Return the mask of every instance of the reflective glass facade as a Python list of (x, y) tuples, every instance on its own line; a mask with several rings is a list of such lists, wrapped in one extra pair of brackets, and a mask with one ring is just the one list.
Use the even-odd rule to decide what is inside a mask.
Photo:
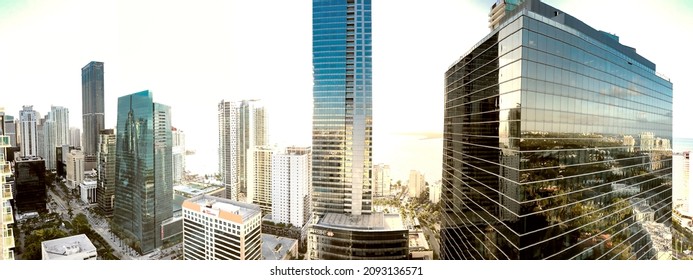
[(446, 259), (652, 259), (670, 256), (671, 237), (666, 234), (671, 224), (671, 190), (672, 82), (656, 74), (654, 64), (636, 54), (634, 50), (619, 44), (617, 37), (595, 30), (561, 11), (537, 1), (526, 1), (506, 16), (499, 26), (449, 68), (445, 76), (445, 99), (442, 202), (441, 258)]
[(83, 126), (83, 135), (82, 148), (85, 154), (91, 156), (96, 155), (99, 135), (99, 133), (104, 127), (104, 63), (93, 61), (82, 68), (82, 104)]
[(318, 214), (331, 213), (348, 213), (357, 215), (371, 212), (372, 195), (371, 190), (372, 101), (371, 74), (372, 70), (371, 29), (371, 0), (313, 0), (313, 66), (314, 72), (313, 105), (313, 167), (312, 171), (314, 212)]
[(114, 230), (123, 233), (135, 242), (135, 249), (140, 248), (141, 252), (147, 253), (162, 245), (160, 231), (162, 222), (172, 217), (172, 138), (169, 106), (153, 103), (151, 91), (143, 91), (118, 98), (118, 116), (116, 134), (115, 196), (114, 207)]

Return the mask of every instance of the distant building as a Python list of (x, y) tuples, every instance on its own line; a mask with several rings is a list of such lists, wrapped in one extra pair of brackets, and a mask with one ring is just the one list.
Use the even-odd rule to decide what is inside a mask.
[(389, 165), (382, 164), (378, 164), (373, 166), (373, 187), (374, 191), (373, 192), (375, 197), (391, 196), (390, 195), (391, 180), (390, 173), (390, 169)]
[(42, 260), (96, 260), (98, 256), (96, 248), (90, 240), (85, 234), (82, 234), (56, 239), (41, 242), (42, 256)]
[(23, 106), (23, 109), (19, 113), (19, 120), (21, 137), (20, 144), (20, 152), (23, 157), (32, 156), (38, 156), (38, 137), (37, 126), (39, 121), (39, 117), (37, 112), (33, 110), (33, 106)]
[(69, 145), (75, 147), (80, 148), (81, 146), (81, 133), (79, 128), (71, 127), (70, 126), (69, 133)]
[(20, 213), (31, 212), (46, 212), (47, 194), (45, 175), (45, 161), (39, 157), (18, 157), (15, 162), (15, 186), (16, 191), (14, 196), (15, 206)]
[(310, 192), (311, 182), (311, 147), (290, 147), (284, 152), (272, 154), (271, 193), (272, 220), (276, 223), (281, 223), (290, 224), (297, 227), (302, 227), (309, 221), (311, 213), (311, 196)]
[(268, 145), (267, 120), (265, 116), (265, 108), (259, 100), (228, 101), (222, 100), (218, 105), (219, 143), (219, 168), (222, 180), (226, 188), (227, 198), (234, 200), (239, 200), (239, 194), (245, 194), (247, 197), (247, 152), (251, 147)]
[(85, 156), (95, 156), (97, 152), (99, 133), (104, 127), (104, 121), (105, 117), (104, 112), (104, 63), (92, 61), (82, 68), (82, 125), (84, 131), (82, 147)]
[(425, 178), (423, 174), (418, 171), (414, 170), (411, 170), (410, 172), (408, 184), (408, 196), (414, 198), (414, 197), (418, 198), (423, 191), (424, 191), (426, 187), (425, 184)]
[(66, 171), (66, 178), (68, 183), (67, 185), (72, 188), (77, 188), (84, 179), (84, 153), (80, 150), (71, 150), (68, 155)]
[(186, 166), (185, 165), (185, 158), (186, 154), (185, 145), (185, 132), (174, 127), (172, 129), (172, 148), (173, 170), (173, 180), (174, 184), (180, 184), (184, 175)]
[(18, 147), (17, 143), (17, 139), (16, 130), (17, 124), (15, 123), (15, 119), (13, 116), (9, 115), (4, 115), (4, 135), (9, 137), (10, 145), (12, 147)]
[(262, 256), (261, 250), (262, 246), (261, 229), (261, 211), (258, 206), (226, 199), (203, 195), (183, 201), (183, 244), (185, 260), (259, 260)]
[(269, 234), (262, 234), (262, 254), (263, 260), (289, 260), (298, 256), (298, 240)]
[(260, 206), (264, 215), (271, 214), (272, 210), (272, 155), (276, 152), (272, 147), (262, 146), (255, 146), (248, 149), (246, 157), (246, 173), (247, 202)]
[(409, 230), (405, 228), (400, 214), (385, 214), (381, 212), (376, 212), (369, 215), (352, 215), (333, 213), (327, 213), (309, 229), (309, 250), (311, 259), (332, 260), (406, 260), (409, 256)]
[(97, 154), (98, 163), (97, 168), (98, 179), (97, 180), (97, 199), (99, 207), (103, 214), (108, 217), (112, 217), (115, 197), (115, 190), (116, 142), (116, 136), (113, 129), (103, 129), (99, 135), (99, 142)]
[(439, 181), (429, 185), (429, 200), (434, 204), (439, 202), (441, 198), (442, 186), (442, 182)]

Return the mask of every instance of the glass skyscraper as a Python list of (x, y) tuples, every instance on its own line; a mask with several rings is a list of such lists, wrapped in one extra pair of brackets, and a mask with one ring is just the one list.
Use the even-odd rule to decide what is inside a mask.
[(372, 198), (371, 187), (372, 151), (372, 97), (371, 0), (313, 0), (313, 71), (314, 79), (313, 98), (314, 102), (313, 113), (313, 190), (314, 212), (319, 215), (326, 213), (343, 213), (357, 215), (370, 213)]
[(143, 91), (134, 94), (123, 96), (118, 99), (118, 113), (116, 135), (115, 192), (114, 209), (114, 231), (123, 234), (133, 242), (136, 249), (143, 253), (148, 253), (161, 246), (161, 222), (172, 217), (173, 176), (172, 163), (172, 139), (170, 107), (153, 102), (151, 91)]
[(99, 133), (104, 127), (104, 63), (93, 61), (82, 68), (82, 105), (83, 125), (82, 129), (83, 133), (82, 149), (86, 155), (91, 156), (96, 155), (99, 137)]
[(616, 36), (593, 28), (560, 10), (535, 0), (520, 1), (499, 1), (491, 8), (490, 23), (491, 32), (450, 67), (445, 75), (445, 95), (442, 202), (441, 259), (671, 259), (671, 196), (672, 82), (656, 73), (655, 64), (636, 53), (635, 49), (621, 44)]

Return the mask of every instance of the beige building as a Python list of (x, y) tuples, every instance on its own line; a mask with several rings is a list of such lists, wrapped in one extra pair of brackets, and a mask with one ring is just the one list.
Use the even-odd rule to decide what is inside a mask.
[(275, 152), (273, 148), (265, 146), (256, 146), (248, 149), (247, 156), (247, 162), (246, 166), (247, 170), (247, 179), (246, 183), (247, 191), (247, 195), (246, 202), (260, 206), (264, 216), (272, 213), (272, 156)]
[(84, 178), (84, 153), (80, 150), (72, 150), (68, 155), (67, 166), (66, 171), (66, 175), (69, 187), (75, 188), (79, 186), (83, 182)]
[[(5, 158), (4, 149), (11, 146), (10, 137), (3, 134), (3, 131), (0, 131), (0, 260), (14, 260), (14, 253), (12, 249), (15, 247), (13, 230), (11, 225), (14, 223), (13, 210), (10, 201), (13, 197), (10, 183), (6, 185), (6, 177), (12, 175), (10, 164)], [(0, 126), (4, 121), (3, 109), (0, 108)]]
[(413, 198), (416, 197), (418, 198), (425, 188), (425, 179), (423, 174), (418, 171), (414, 170), (411, 170), (410, 173), (408, 184), (409, 196)]

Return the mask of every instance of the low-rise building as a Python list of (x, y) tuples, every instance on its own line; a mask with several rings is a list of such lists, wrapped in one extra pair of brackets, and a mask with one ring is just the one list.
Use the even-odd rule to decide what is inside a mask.
[(262, 255), (264, 260), (288, 260), (292, 258), (296, 258), (298, 255), (298, 240), (279, 236), (270, 234), (262, 234)]
[(72, 236), (56, 239), (41, 242), (42, 252), (42, 260), (97, 260), (97, 249), (85, 234), (81, 234)]

